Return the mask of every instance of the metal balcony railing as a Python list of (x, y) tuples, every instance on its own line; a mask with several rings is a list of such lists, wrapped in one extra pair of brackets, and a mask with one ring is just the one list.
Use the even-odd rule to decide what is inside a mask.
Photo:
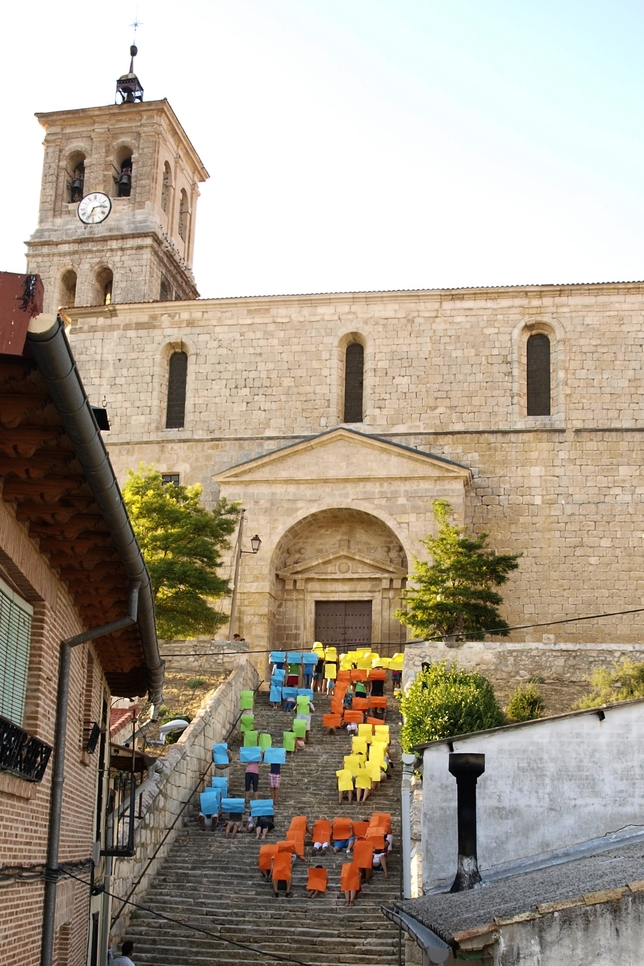
[(29, 781), (40, 782), (43, 777), (52, 751), (52, 747), (26, 732), (21, 728), (4, 718), (0, 716), (0, 771), (5, 771)]

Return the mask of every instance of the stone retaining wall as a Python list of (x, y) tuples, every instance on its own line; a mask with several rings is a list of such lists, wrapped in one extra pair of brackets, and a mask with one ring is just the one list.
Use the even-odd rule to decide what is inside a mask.
[(598, 667), (609, 667), (625, 658), (635, 661), (644, 661), (644, 644), (588, 644), (545, 642), (465, 642), (452, 648), (440, 642), (408, 644), (405, 649), (403, 687), (409, 684), (421, 668), (422, 662), (436, 663), (446, 661), (468, 670), (476, 670), (490, 679), (499, 697), (503, 699), (519, 684), (527, 682), (531, 678), (543, 678), (547, 684), (568, 685), (571, 693), (575, 695), (589, 689), (590, 676)]
[[(117, 859), (109, 890), (116, 895), (125, 897), (160, 844), (166, 832), (197, 785), (211, 758), (211, 748), (214, 743), (226, 740), (239, 712), (240, 690), (256, 688), (259, 681), (257, 671), (246, 658), (238, 659), (238, 663), (226, 681), (222, 683), (199, 711), (177, 742), (157, 764), (157, 770), (151, 784), (152, 792), (145, 795), (145, 813), (136, 830), (136, 855), (130, 859)], [(133, 898), (140, 901), (153, 877), (157, 873), (177, 834), (185, 823), (188, 813), (186, 809), (143, 876)], [(128, 906), (112, 930), (115, 940), (124, 934), (132, 909)], [(120, 904), (113, 899), (112, 915), (116, 914)]]
[(228, 641), (214, 640), (207, 638), (196, 638), (198, 639), (163, 642), (162, 652), (166, 665), (166, 670), (174, 672), (215, 675), (231, 672), (249, 650), (250, 644), (246, 641), (232, 643)]

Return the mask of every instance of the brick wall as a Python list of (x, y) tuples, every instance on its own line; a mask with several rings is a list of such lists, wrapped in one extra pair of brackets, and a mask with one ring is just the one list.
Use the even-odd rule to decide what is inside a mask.
[[(83, 630), (69, 594), (4, 503), (0, 503), (0, 572), (34, 608), (24, 728), (49, 745), (53, 744), (60, 641)], [(84, 645), (71, 652), (70, 694), (59, 862), (79, 862), (89, 858), (94, 840), (98, 755), (89, 756), (82, 751), (85, 710), (88, 654), (94, 656), (94, 672), (86, 707), (98, 721), (106, 685), (90, 645)], [(42, 782), (34, 784), (0, 771), (0, 865), (33, 865), (45, 864), (50, 804), (52, 762), (51, 758)], [(12, 951), (12, 960), (22, 966), (36, 966), (40, 959), (43, 889), (43, 880), (18, 879), (3, 885), (1, 893), (0, 948)], [(89, 903), (89, 887), (63, 878), (58, 885), (56, 927), (61, 954), (60, 966), (80, 966), (85, 962)]]

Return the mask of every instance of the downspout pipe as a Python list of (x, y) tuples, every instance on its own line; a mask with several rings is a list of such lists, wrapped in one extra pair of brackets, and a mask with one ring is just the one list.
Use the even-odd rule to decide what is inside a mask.
[(139, 628), (146, 666), (150, 701), (155, 705), (161, 702), (164, 665), (160, 658), (156, 633), (153, 596), (148, 572), (129, 520), (118, 484), (68, 342), (62, 316), (41, 315), (31, 320), (27, 336), (27, 343), (34, 357), (52, 400), (61, 418), (65, 432), (71, 440), (76, 458), (82, 467), (84, 475), (106, 523), (129, 580), (138, 582), (140, 587), (137, 623)]
[(61, 641), (58, 681), (52, 776), (47, 855), (45, 874), (42, 937), (41, 942), (41, 966), (52, 966), (55, 935), (55, 920), (57, 885), (60, 874), (59, 865), (59, 853), (64, 777), (71, 655), (73, 648), (127, 627), (135, 623), (137, 619), (140, 583), (136, 581), (130, 585), (127, 615), (117, 620), (84, 632), (71, 638)]
[(412, 899), (411, 882), (411, 781), (416, 760), (416, 755), (409, 753), (403, 753), (402, 758), (403, 767), (401, 789), (402, 849), (403, 899)]

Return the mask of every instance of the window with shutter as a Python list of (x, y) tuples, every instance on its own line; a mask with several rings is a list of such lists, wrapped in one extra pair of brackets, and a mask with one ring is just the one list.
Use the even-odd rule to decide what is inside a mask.
[(23, 721), (30, 649), (33, 608), (10, 589), (4, 582), (0, 580), (0, 715), (21, 728)]

